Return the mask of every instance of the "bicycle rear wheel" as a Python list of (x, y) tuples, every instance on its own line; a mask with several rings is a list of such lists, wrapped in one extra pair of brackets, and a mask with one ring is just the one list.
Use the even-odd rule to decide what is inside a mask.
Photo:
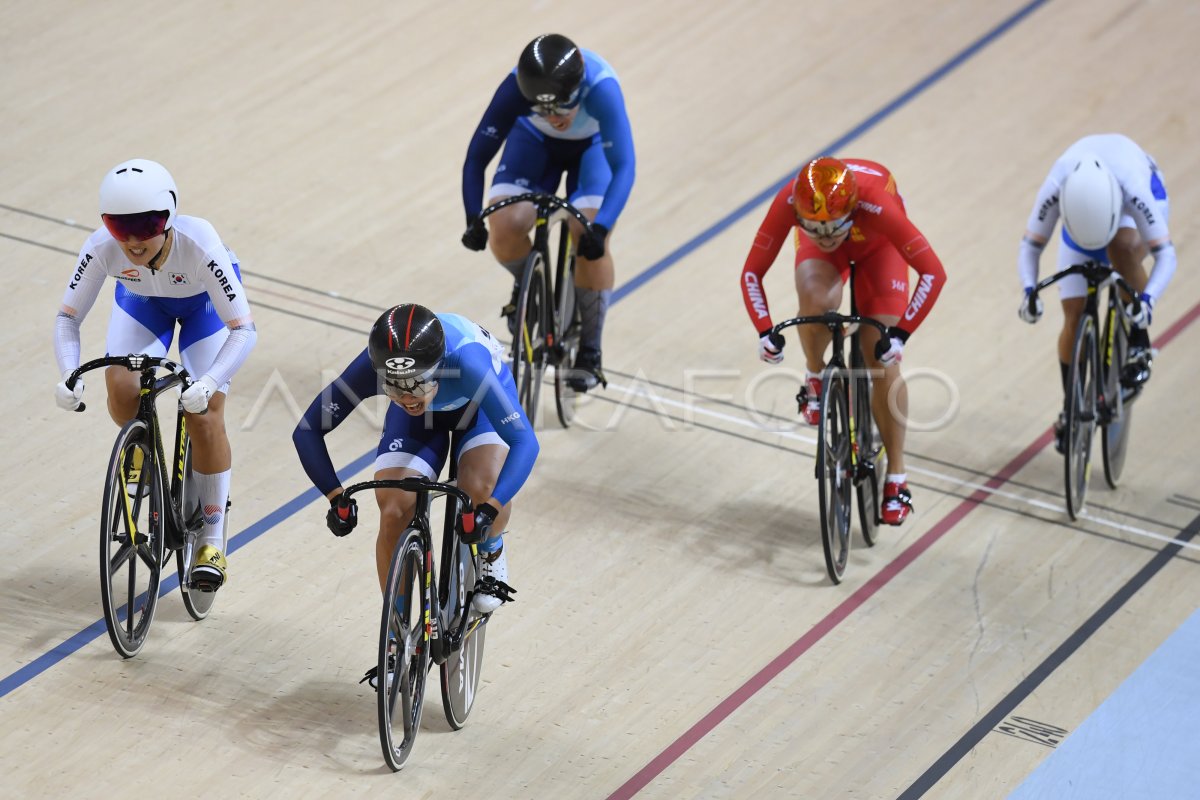
[(109, 462), (101, 511), (100, 550), (101, 594), (107, 630), (114, 649), (124, 658), (134, 657), (143, 647), (157, 607), (162, 566), (164, 561), (163, 494), (149, 431), (145, 422), (136, 419), (126, 423), (118, 435)]
[(546, 347), (547, 321), (550, 311), (544, 259), (541, 253), (535, 249), (530, 253), (522, 278), (518, 297), (517, 316), (518, 323), (512, 346), (512, 372), (517, 387), (519, 400), (532, 426), (536, 428), (540, 399), (541, 386), (546, 363)]
[(1105, 348), (1102, 360), (1104, 402), (1106, 406), (1105, 423), (1102, 427), (1101, 445), (1105, 479), (1110, 488), (1117, 488), (1123, 469), (1131, 425), (1132, 404), (1125, 403), (1124, 391), (1121, 385), (1121, 373), (1127, 360), (1129, 347), (1127, 324), (1123, 316), (1115, 306), (1114, 300), (1110, 299), (1104, 335)]
[(428, 634), (424, 616), (427, 600), (424, 591), (425, 550), (421, 533), (411, 527), (403, 535), (393, 555), (383, 601), (377, 658), (377, 705), (380, 740), (386, 764), (394, 771), (401, 770), (410, 754), (419, 729), (430, 656)]
[(562, 223), (560, 228), (558, 265), (556, 273), (555, 296), (555, 336), (554, 349), (556, 410), (560, 423), (564, 428), (569, 427), (574, 418), (577, 392), (567, 383), (580, 346), (581, 332), (581, 321), (576, 302), (574, 275), (575, 255), (567, 223)]
[(468, 592), (475, 586), (477, 577), (474, 558), (470, 546), (462, 544), (455, 536), (454, 542), (458, 555), (453, 562), (453, 571), (442, 603), (453, 610), (447, 616), (451, 630), (457, 630), (465, 614), (467, 622), (462, 646), (440, 666), (442, 700), (447, 722), (455, 730), (463, 727), (472, 708), (477, 692), (482, 668), (486, 627), (480, 615), (467, 601)]
[(1090, 474), (1090, 459), (1096, 424), (1096, 330), (1093, 318), (1086, 313), (1081, 320), (1076, 334), (1068, 380), (1068, 391), (1065, 410), (1066, 418), (1066, 444), (1064, 458), (1065, 495), (1068, 514), (1073, 521), (1081, 514), (1085, 504)]
[[(190, 530), (184, 533), (184, 545), (175, 551), (177, 571), (179, 578), (181, 595), (186, 611), (196, 621), (203, 620), (211, 610), (216, 598), (216, 592), (207, 592), (191, 589), (188, 585), (188, 578), (195, 549), (196, 533)], [(186, 528), (190, 523), (200, 524), (198, 516), (200, 503), (196, 490), (192, 467), (192, 452), (190, 439), (185, 439), (183, 462), (183, 480), (179, 482), (180, 491), (178, 499), (181, 519)], [(228, 525), (228, 505), (223, 520), (224, 525)]]
[(820, 514), (822, 541), (827, 571), (834, 584), (840, 583), (846, 569), (850, 547), (853, 478), (851, 460), (851, 443), (846, 378), (844, 369), (831, 368), (824, 371), (821, 404), (822, 411), (817, 444), (817, 470), (821, 510)]
[(872, 381), (860, 354), (856, 350), (852, 355), (852, 390), (854, 408), (853, 427), (854, 481), (859, 521), (863, 539), (867, 546), (875, 546), (880, 518), (881, 477), (883, 473), (883, 450), (880, 436), (873, 417), (871, 402)]

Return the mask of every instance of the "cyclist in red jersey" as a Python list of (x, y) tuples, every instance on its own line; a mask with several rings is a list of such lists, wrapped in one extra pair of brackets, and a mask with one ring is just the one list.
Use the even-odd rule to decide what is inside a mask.
[[(762, 279), (775, 260), (787, 235), (795, 228), (795, 278), (801, 315), (818, 315), (840, 308), (851, 261), (856, 264), (854, 291), (859, 312), (890, 327), (885, 341), (873, 327), (861, 329), (867, 364), (877, 378), (872, 398), (873, 410), (886, 449), (888, 462), (882, 518), (886, 524), (900, 525), (912, 510), (912, 497), (907, 485), (903, 451), (907, 414), (907, 390), (899, 368), (905, 342), (928, 314), (947, 280), (944, 268), (922, 233), (908, 219), (892, 173), (877, 162), (820, 157), (805, 166), (794, 181), (784, 185), (773, 200), (743, 267), (741, 285), (746, 308), (760, 337), (759, 352), (761, 359), (771, 364), (782, 362), (783, 336), (771, 334), (772, 322)], [(806, 380), (801, 392), (804, 418), (811, 425), (820, 424), (820, 377), (832, 333), (820, 326), (800, 326), (798, 330), (806, 360)], [(908, 274), (909, 265), (919, 274), (910, 298)]]

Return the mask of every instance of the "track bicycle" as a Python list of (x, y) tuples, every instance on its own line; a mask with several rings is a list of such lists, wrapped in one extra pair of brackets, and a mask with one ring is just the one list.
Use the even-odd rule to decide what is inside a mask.
[[(574, 279), (576, 259), (575, 247), (570, 228), (570, 219), (574, 218), (586, 232), (591, 230), (591, 221), (567, 201), (551, 194), (526, 193), (502, 199), (481, 211), (480, 219), (516, 203), (531, 202), (536, 210), (533, 245), (520, 278), (515, 311), (516, 327), (513, 335), (511, 366), (520, 402), (533, 426), (537, 424), (542, 380), (547, 367), (553, 367), (556, 409), (560, 424), (568, 428), (575, 415), (576, 392), (569, 384), (570, 374), (580, 345), (581, 321), (577, 305)], [(551, 261), (550, 231), (557, 224), (557, 260)]]
[[(851, 270), (851, 314), (845, 315), (835, 312), (789, 319), (775, 325), (771, 333), (778, 334), (790, 327), (809, 324), (826, 326), (832, 333), (832, 353), (822, 373), (821, 416), (818, 434), (815, 474), (819, 487), (821, 535), (827, 573), (834, 584), (840, 583), (846, 570), (851, 544), (852, 518), (852, 493), (856, 496), (860, 528), (865, 544), (874, 546), (880, 521), (883, 445), (872, 414), (871, 395), (872, 378), (862, 352), (858, 329), (863, 323), (877, 328), (883, 338), (887, 336), (887, 326), (872, 318), (859, 315), (853, 301), (853, 264)], [(804, 394), (796, 395), (802, 412)], [(850, 349), (848, 366), (845, 354), (847, 339)]]
[[(1087, 282), (1084, 311), (1076, 329), (1063, 406), (1063, 439), (1065, 495), (1067, 512), (1072, 520), (1078, 519), (1084, 509), (1090, 476), (1092, 446), (1097, 425), (1102, 429), (1101, 444), (1105, 479), (1110, 488), (1117, 488), (1125, 460), (1131, 425), (1132, 403), (1141, 392), (1141, 385), (1121, 379), (1129, 353), (1130, 318), (1122, 297), (1129, 298), (1132, 313), (1139, 312), (1138, 294), (1112, 267), (1089, 261), (1069, 267), (1039, 282), (1029, 296), (1030, 310), (1035, 309), (1038, 295), (1042, 290), (1070, 275), (1081, 275)], [(1099, 294), (1107, 289), (1103, 328), (1101, 332)]]
[[(209, 614), (215, 599), (214, 586), (192, 580), (191, 571), (203, 520), (192, 471), (192, 454), (182, 402), (177, 400), (176, 429), (170, 463), (165, 456), (155, 400), (171, 388), (190, 386), (191, 378), (182, 366), (166, 358), (133, 354), (125, 356), (108, 356), (85, 363), (71, 373), (66, 382), (73, 389), (80, 376), (95, 369), (117, 366), (141, 373), (138, 412), (118, 433), (108, 464), (101, 513), (100, 546), (101, 595), (108, 635), (116, 652), (127, 659), (141, 651), (154, 618), (160, 592), (161, 572), (174, 552), (184, 606), (193, 620), (202, 620)], [(77, 410), (83, 412), (87, 404), (81, 403)], [(164, 488), (169, 486), (169, 496), (164, 496)], [(159, 369), (167, 374), (158, 378)]]
[[(400, 479), (366, 481), (345, 488), (345, 497), (370, 489), (400, 490), (416, 493), (417, 499), (412, 521), (400, 537), (392, 556), (383, 600), (376, 665), (362, 680), (373, 678), (376, 685), (379, 734), (385, 761), (394, 772), (402, 768), (411, 753), (420, 725), (427, 674), (433, 663), (440, 666), (443, 708), (449, 725), (456, 731), (464, 726), (476, 696), (483, 659), (486, 625), (492, 615), (477, 612), (471, 602), (483, 579), (494, 584), (494, 578), (479, 579), (481, 557), (476, 545), (463, 543), (456, 523), (462, 510), (471, 508), (470, 497), (453, 484), (412, 477)], [(444, 495), (446, 502), (439, 568), (435, 569), (431, 517), (432, 495)], [(500, 583), (498, 589), (488, 587), (491, 592), (511, 601), (511, 587)]]

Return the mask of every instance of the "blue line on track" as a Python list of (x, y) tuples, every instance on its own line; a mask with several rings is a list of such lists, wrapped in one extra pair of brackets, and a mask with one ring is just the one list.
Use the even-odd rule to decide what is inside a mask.
[[(805, 163), (818, 156), (835, 153), (848, 145), (910, 102), (1008, 31), (1050, 0), (1033, 0), (936, 69), (861, 123), (806, 159)], [(616, 289), (610, 303), (615, 304), (726, 230), (754, 209), (772, 198), (788, 181), (793, 180), (802, 165), (798, 165), (795, 169), (681, 246)]]
[[(0, 681), (0, 698), (5, 696), (98, 638), (106, 634), (106, 624), (101, 618), (28, 664), (20, 668)], [(275, 527), (320, 497), (320, 492), (314, 487), (303, 492), (254, 523), (230, 540), (229, 554), (235, 552)], [(370, 464), (375, 454), (373, 449), (347, 465), (340, 474), (347, 478), (357, 473)], [(162, 579), (159, 589), (160, 598), (176, 589), (179, 584), (179, 574), (173, 574)]]

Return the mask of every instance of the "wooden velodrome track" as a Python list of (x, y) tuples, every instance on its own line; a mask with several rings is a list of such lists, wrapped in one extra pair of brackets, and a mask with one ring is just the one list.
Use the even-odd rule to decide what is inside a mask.
[[(223, 796), (584, 797), (1005, 797), (1199, 606), (1195, 427), (1200, 159), (1197, 149), (1200, 10), (1194, 4), (1078, 0), (816, 4), (783, 2), (550, 4), (184, 3), (5, 3), (0, 31), (4, 125), (0, 180), (0, 255), (9, 276), (4, 298), (7, 548), (0, 566), (0, 758), (7, 796), (105, 796), (158, 789)], [(413, 758), (401, 774), (387, 772), (378, 750), (373, 694), (356, 680), (372, 662), (377, 619), (372, 503), (353, 537), (332, 538), (289, 441), (300, 407), (364, 345), (366, 328), (385, 305), (411, 300), (494, 324), (509, 285), (490, 257), (461, 248), (460, 168), (472, 126), (527, 40), (557, 30), (608, 58), (623, 79), (638, 152), (638, 183), (613, 239), (619, 285), (604, 350), (612, 385), (580, 410), (584, 426), (540, 431), (542, 455), (513, 515), (509, 565), (520, 602), (499, 612), (488, 638), (481, 695), (466, 729), (450, 734), (433, 691)], [(261, 338), (227, 403), (235, 461), (231, 580), (208, 621), (190, 622), (175, 592), (163, 598), (147, 649), (122, 662), (105, 637), (97, 588), (96, 527), (104, 466), (115, 432), (91, 380), (89, 413), (68, 416), (53, 406), (52, 319), (85, 233), (97, 225), (96, 190), (104, 169), (131, 156), (161, 160), (176, 176), (184, 212), (210, 219), (240, 257)], [(759, 363), (736, 280), (771, 190), (813, 154), (829, 151), (879, 160), (894, 170), (910, 212), (948, 267), (948, 289), (906, 352), (914, 419), (909, 458), (918, 516), (854, 554), (847, 582), (834, 588), (823, 573), (810, 430), (795, 425), (796, 340), (779, 368)], [(1139, 405), (1123, 487), (1107, 492), (1096, 467), (1088, 519), (1069, 524), (1061, 501), (1062, 467), (1047, 430), (1061, 400), (1053, 347), (1060, 318), (1054, 302), (1037, 328), (1017, 321), (1016, 249), (1034, 193), (1054, 158), (1081, 134), (1127, 132), (1157, 157), (1167, 177), (1180, 270), (1155, 312), (1156, 374)], [(330, 439), (335, 462), (367, 476), (381, 415), (368, 408)], [(779, 319), (795, 304), (785, 255), (765, 283)], [(109, 300), (99, 302), (84, 326), (84, 357), (102, 354)]]

